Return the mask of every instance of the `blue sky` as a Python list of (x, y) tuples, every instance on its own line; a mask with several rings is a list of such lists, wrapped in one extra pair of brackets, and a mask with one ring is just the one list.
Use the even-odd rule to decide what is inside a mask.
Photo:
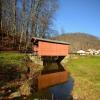
[(94, 35), (98, 37), (100, 37), (100, 0), (59, 0), (59, 8), (57, 12), (56, 13), (54, 24), (55, 29), (60, 33), (63, 32), (67, 33), (72, 32), (83, 32), (88, 33)]

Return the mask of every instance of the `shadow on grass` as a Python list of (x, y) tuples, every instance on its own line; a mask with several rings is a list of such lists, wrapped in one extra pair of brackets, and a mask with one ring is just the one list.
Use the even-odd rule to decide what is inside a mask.
[(12, 81), (16, 79), (19, 79), (20, 77), (20, 72), (18, 68), (18, 66), (13, 64), (14, 65), (10, 64), (6, 64), (5, 66), (1, 66), (0, 69), (0, 87), (5, 84), (2, 84), (3, 81), (3, 83), (6, 82), (4, 83)]

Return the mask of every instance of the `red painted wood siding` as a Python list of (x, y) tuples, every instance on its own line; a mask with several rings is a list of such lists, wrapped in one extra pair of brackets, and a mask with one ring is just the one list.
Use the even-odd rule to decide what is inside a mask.
[(43, 56), (64, 56), (68, 55), (68, 51), (69, 45), (62, 44), (58, 44), (49, 42), (39, 41), (38, 46), (38, 55)]
[(38, 51), (38, 47), (34, 45), (33, 47), (32, 45), (32, 50), (34, 51)]

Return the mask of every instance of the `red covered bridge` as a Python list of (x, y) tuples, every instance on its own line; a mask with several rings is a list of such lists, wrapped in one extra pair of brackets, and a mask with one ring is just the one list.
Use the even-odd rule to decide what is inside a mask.
[(41, 74), (38, 78), (37, 85), (38, 83), (38, 89), (46, 88), (47, 87), (57, 84), (62, 83), (66, 81), (68, 76), (68, 73), (63, 67), (60, 63), (63, 59), (64, 57), (68, 55), (69, 49), (69, 43), (60, 41), (51, 40), (47, 39), (37, 38), (33, 37), (31, 40), (32, 44), (33, 42), (32, 49), (35, 55), (40, 56), (41, 56), (42, 60), (43, 60), (43, 64), (44, 68), (42, 72), (42, 76)]
[(37, 55), (42, 56), (64, 56), (68, 55), (69, 47), (69, 43), (65, 42), (58, 41), (46, 39), (37, 38), (33, 37), (31, 41), (32, 43), (33, 41), (33, 48), (32, 46), (33, 51), (37, 53)]

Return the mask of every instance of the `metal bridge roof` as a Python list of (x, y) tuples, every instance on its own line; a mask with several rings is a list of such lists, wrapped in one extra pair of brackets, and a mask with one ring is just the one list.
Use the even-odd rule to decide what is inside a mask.
[(60, 44), (70, 45), (70, 43), (62, 41), (53, 40), (47, 39), (42, 38), (32, 37), (31, 42), (33, 42), (35, 40), (48, 42)]

